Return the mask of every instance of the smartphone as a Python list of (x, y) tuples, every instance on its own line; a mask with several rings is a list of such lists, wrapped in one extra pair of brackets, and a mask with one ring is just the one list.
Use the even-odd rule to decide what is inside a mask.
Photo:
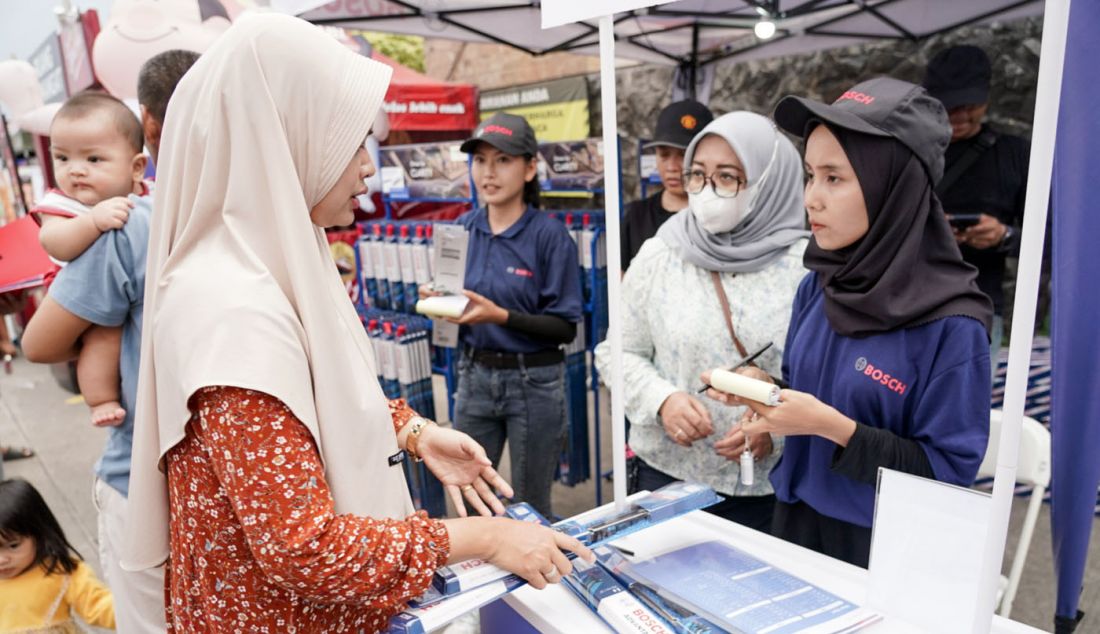
[(954, 228), (961, 229), (973, 226), (979, 223), (981, 214), (974, 213), (970, 214), (950, 214), (948, 217), (949, 222)]

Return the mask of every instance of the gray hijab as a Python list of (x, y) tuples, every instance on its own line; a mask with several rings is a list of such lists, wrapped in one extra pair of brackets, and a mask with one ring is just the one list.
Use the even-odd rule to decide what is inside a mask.
[(706, 270), (727, 273), (745, 273), (761, 270), (781, 256), (793, 243), (810, 235), (805, 228), (805, 214), (802, 189), (802, 169), (800, 155), (789, 140), (778, 131), (770, 119), (752, 112), (736, 111), (717, 118), (703, 129), (692, 141), (685, 153), (685, 169), (690, 168), (696, 147), (702, 138), (709, 134), (719, 136), (727, 142), (746, 168), (747, 186), (738, 196), (750, 195), (751, 188), (757, 188), (754, 201), (747, 216), (729, 232), (713, 234), (702, 228), (690, 208), (676, 214), (661, 226), (657, 235), (685, 260)]

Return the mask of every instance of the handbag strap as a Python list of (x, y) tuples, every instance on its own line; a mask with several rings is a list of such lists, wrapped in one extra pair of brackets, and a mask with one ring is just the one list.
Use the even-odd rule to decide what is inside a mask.
[(727, 296), (723, 287), (719, 273), (711, 270), (710, 275), (720, 302), (724, 320), (731, 338), (740, 355), (744, 358), (748, 357), (748, 353), (736, 334), (733, 326), (731, 312)]
[(978, 136), (961, 157), (957, 159), (942, 177), (940, 182), (935, 187), (936, 196), (942, 197), (959, 179), (984, 153), (995, 145), (997, 140), (997, 134), (987, 128)]

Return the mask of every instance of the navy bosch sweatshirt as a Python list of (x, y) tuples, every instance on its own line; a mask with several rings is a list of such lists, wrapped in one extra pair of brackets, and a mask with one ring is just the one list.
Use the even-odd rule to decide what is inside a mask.
[(844, 337), (833, 331), (826, 318), (818, 273), (805, 276), (795, 297), (783, 361), (783, 376), (792, 389), (810, 393), (860, 424), (846, 449), (820, 436), (788, 436), (781, 458), (770, 476), (778, 499), (790, 503), (801, 501), (827, 516), (869, 528), (872, 523), (876, 474), (880, 466), (964, 486), (972, 484), (987, 447), (991, 389), (989, 347), (986, 331), (980, 322), (969, 317), (951, 316), (919, 326), (860, 338)]

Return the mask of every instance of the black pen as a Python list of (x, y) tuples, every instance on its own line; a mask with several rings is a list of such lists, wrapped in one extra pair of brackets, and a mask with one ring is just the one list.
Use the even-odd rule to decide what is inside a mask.
[[(729, 368), (728, 371), (733, 371), (739, 368), (747, 366), (773, 345), (770, 341), (758, 350), (745, 358), (736, 365)], [(703, 393), (712, 386), (705, 385), (696, 392), (699, 393)]]

